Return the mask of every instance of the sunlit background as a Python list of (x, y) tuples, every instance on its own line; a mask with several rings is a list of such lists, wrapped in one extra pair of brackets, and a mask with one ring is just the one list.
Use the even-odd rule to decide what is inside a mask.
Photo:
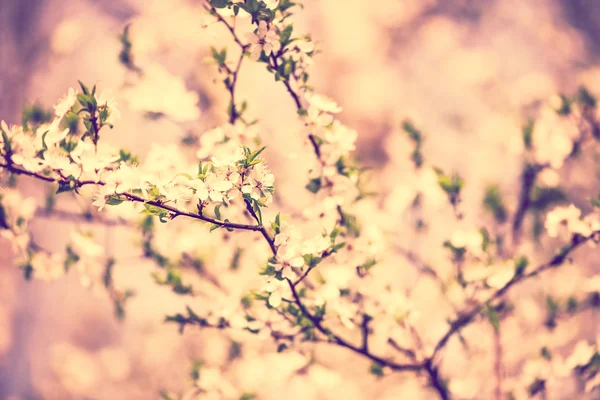
[[(345, 108), (340, 120), (359, 131), (357, 154), (363, 164), (372, 168), (372, 185), (383, 196), (371, 206), (387, 208), (396, 243), (426, 257), (429, 263), (450, 269), (442, 243), (456, 232), (492, 219), (480, 207), (488, 185), (500, 186), (509, 210), (515, 210), (523, 161), (522, 127), (544, 101), (561, 92), (572, 93), (582, 84), (592, 93), (600, 96), (600, 3), (583, 0), (487, 0), (305, 0), (305, 9), (295, 17), (295, 31), (311, 33), (319, 51), (310, 78), (315, 89), (336, 99)], [(124, 320), (116, 319), (112, 303), (103, 289), (85, 287), (74, 273), (55, 282), (24, 281), (22, 272), (13, 266), (9, 247), (0, 239), (0, 400), (66, 399), (155, 399), (161, 390), (180, 391), (191, 384), (190, 371), (194, 359), (216, 366), (234, 363), (226, 370), (232, 384), (265, 399), (430, 399), (434, 395), (420, 389), (423, 381), (409, 374), (375, 380), (364, 365), (339, 349), (322, 349), (328, 360), (302, 371), (306, 360), (284, 355), (263, 354), (268, 345), (256, 339), (241, 351), (233, 340), (217, 332), (188, 329), (182, 337), (174, 325), (163, 325), (164, 315), (200, 302), (156, 287), (149, 273), (156, 267), (141, 258), (130, 231), (121, 226), (101, 227), (79, 223), (80, 228), (94, 231), (108, 253), (120, 259), (115, 278), (120, 286), (134, 289), (136, 295), (127, 302)], [(187, 151), (167, 148), (226, 121), (227, 93), (217, 79), (215, 67), (205, 62), (212, 46), (232, 46), (226, 31), (216, 24), (205, 27), (206, 17), (199, 0), (0, 0), (0, 119), (19, 124), (24, 106), (36, 103), (47, 108), (79, 80), (115, 91), (123, 118), (113, 130), (106, 130), (104, 140), (133, 150), (142, 157), (156, 144), (188, 156)], [(293, 150), (302, 145), (295, 107), (282, 86), (258, 64), (246, 64), (240, 76), (239, 95), (248, 101), (250, 116), (257, 118), (270, 165), (277, 178), (277, 204), (294, 213), (313, 201), (304, 190), (305, 175)], [(508, 375), (518, 376), (528, 345), (526, 334), (544, 329), (543, 293), (570, 293), (598, 268), (598, 254), (588, 250), (577, 257), (577, 263), (533, 286), (522, 286), (519, 293), (529, 295), (503, 338)], [(404, 212), (416, 187), (425, 190), (436, 175), (414, 170), (410, 155), (414, 147), (400, 125), (408, 118), (425, 134), (422, 152), (427, 162), (445, 170), (459, 172), (466, 182), (460, 208), (465, 217), (459, 222), (447, 208), (438, 208), (445, 195), (433, 191), (422, 211), (428, 232), (416, 234), (412, 217)], [(482, 332), (481, 341), (465, 356), (459, 343), (453, 343), (443, 363), (459, 377), (453, 389), (463, 399), (493, 398), (484, 377), (493, 375), (492, 338), (487, 325), (472, 327)], [(445, 326), (441, 295), (432, 288), (433, 283), (407, 272), (399, 257), (388, 279), (404, 282), (425, 315), (419, 326), (436, 338)], [(598, 167), (593, 145), (580, 162), (566, 165), (560, 172), (560, 183), (572, 202), (581, 203), (597, 188)], [(596, 338), (600, 324), (596, 310), (539, 335), (540, 345), (568, 346), (581, 338)], [(47, 247), (64, 245), (74, 222), (52, 222), (40, 216), (32, 226), (35, 236)], [(135, 64), (145, 71), (142, 77), (118, 60), (123, 47), (119, 37), (129, 23)], [(249, 259), (243, 272), (231, 275), (231, 288), (257, 271)], [(35, 194), (43, 206), (47, 188), (23, 181), (24, 192)], [(540, 261), (554, 250), (551, 245), (537, 247), (531, 240), (524, 249), (536, 249)], [(165, 236), (164, 251), (177, 251), (178, 245)], [(557, 389), (551, 398), (568, 399), (560, 394), (571, 387)], [(559, 177), (546, 176), (548, 186)], [(73, 201), (64, 207), (79, 207)]]

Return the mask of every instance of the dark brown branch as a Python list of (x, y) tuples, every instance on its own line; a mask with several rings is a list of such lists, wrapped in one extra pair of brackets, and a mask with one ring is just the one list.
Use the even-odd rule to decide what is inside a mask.
[(236, 43), (243, 49), (247, 48), (246, 47), (241, 41), (237, 35), (232, 25), (228, 23), (226, 19), (218, 13), (217, 9), (209, 5), (204, 4), (205, 9), (211, 14), (216, 17), (217, 17), (218, 21), (224, 24), (230, 32)]
[(440, 376), (439, 372), (437, 367), (433, 365), (431, 359), (428, 359), (424, 364), (424, 368), (428, 375), (430, 385), (435, 389), (439, 396), (443, 400), (450, 400), (450, 395), (446, 386), (446, 384)]
[(296, 306), (298, 306), (303, 315), (310, 320), (314, 327), (320, 332), (329, 338), (331, 342), (335, 343), (367, 358), (383, 367), (388, 367), (393, 370), (398, 371), (410, 371), (417, 372), (422, 370), (424, 366), (421, 364), (398, 364), (374, 355), (361, 347), (356, 346), (348, 342), (332, 332), (321, 324), (321, 320), (310, 313), (302, 302), (291, 280), (286, 279), (293, 295)]
[(553, 257), (546, 263), (539, 266), (532, 271), (526, 274), (515, 275), (512, 279), (494, 293), (485, 301), (472, 307), (469, 311), (462, 313), (457, 320), (452, 323), (449, 330), (437, 343), (435, 347), (431, 358), (433, 359), (440, 350), (445, 346), (449, 339), (460, 331), (464, 327), (476, 318), (482, 311), (486, 305), (501, 297), (512, 287), (519, 283), (536, 276), (549, 269), (555, 268), (563, 264), (567, 259), (570, 254), (584, 243), (598, 236), (600, 231), (595, 231), (589, 236), (584, 236), (577, 234), (573, 235), (570, 244), (564, 247)]
[(394, 339), (390, 338), (389, 337), (387, 343), (391, 345), (395, 350), (403, 354), (409, 358), (415, 361), (416, 361), (416, 355), (414, 351), (410, 349), (405, 348), (399, 345)]
[[(131, 201), (147, 204), (157, 207), (170, 212), (171, 219), (180, 216), (184, 216), (217, 225), (221, 227), (241, 230), (258, 231), (262, 233), (265, 238), (269, 237), (268, 242), (274, 250), (274, 245), (272, 240), (269, 236), (264, 227), (260, 225), (253, 225), (227, 222), (215, 219), (204, 215), (181, 210), (157, 200), (147, 200), (134, 194), (128, 193), (117, 193), (115, 194)], [(65, 184), (68, 183), (61, 179), (43, 175), (18, 168), (13, 165), (0, 164), (1, 167), (13, 173), (25, 175), (48, 182), (61, 183)], [(87, 180), (89, 181), (76, 181), (76, 187), (80, 187), (90, 185), (104, 186), (106, 184), (101, 181), (96, 182)]]
[(362, 345), (362, 349), (367, 352), (369, 352), (368, 347), (369, 327), (368, 326), (371, 319), (370, 315), (364, 314), (363, 313), (361, 327)]

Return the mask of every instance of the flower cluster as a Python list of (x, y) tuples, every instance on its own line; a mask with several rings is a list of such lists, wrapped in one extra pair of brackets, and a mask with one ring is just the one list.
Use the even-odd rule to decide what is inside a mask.
[(589, 214), (582, 218), (582, 211), (572, 204), (567, 206), (559, 206), (550, 211), (547, 215), (545, 223), (545, 227), (549, 236), (555, 238), (559, 236), (568, 236), (574, 234), (578, 234), (584, 236), (589, 236), (594, 232), (600, 229), (600, 215), (595, 212)]

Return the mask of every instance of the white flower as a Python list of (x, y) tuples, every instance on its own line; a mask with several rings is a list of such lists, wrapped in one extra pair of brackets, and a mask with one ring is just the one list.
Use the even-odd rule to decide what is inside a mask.
[(96, 189), (94, 193), (92, 205), (98, 208), (99, 212), (100, 211), (105, 207), (106, 203), (106, 197), (112, 193), (109, 192), (111, 188), (107, 188), (107, 186), (101, 186)]
[(37, 148), (43, 148), (43, 143), (49, 148), (62, 140), (67, 136), (69, 132), (68, 128), (61, 130), (59, 129), (60, 119), (56, 119), (50, 124), (45, 124), (39, 127), (36, 131), (36, 136), (38, 139), (38, 143), (35, 144)]
[(268, 189), (273, 187), (274, 183), (274, 175), (268, 171), (264, 164), (257, 164), (251, 172), (252, 176), (247, 177), (245, 183), (242, 187), (242, 193), (250, 195), (253, 199), (257, 200), (263, 197), (269, 197), (270, 195)]
[(2, 189), (0, 192), (1, 203), (5, 213), (4, 219), (13, 231), (24, 231), (26, 227), (27, 221), (33, 217), (37, 208), (37, 203), (35, 197), (30, 197), (24, 198), (19, 191), (12, 189)]
[(78, 143), (77, 147), (69, 154), (75, 163), (80, 165), (83, 172), (90, 172), (94, 173), (105, 169), (121, 157), (110, 147), (99, 144), (96, 148), (92, 142), (87, 140)]
[(141, 178), (138, 171), (121, 161), (119, 168), (117, 170), (106, 173), (105, 178), (105, 185), (115, 193), (124, 193), (133, 189), (137, 189), (141, 187)]
[(296, 62), (296, 68), (306, 69), (312, 65), (313, 63), (312, 57), (306, 54), (314, 51), (315, 47), (314, 43), (308, 40), (298, 40), (293, 43), (294, 45), (293, 50), (290, 54), (290, 58)]
[(223, 193), (231, 189), (233, 186), (231, 182), (227, 180), (219, 179), (215, 174), (211, 174), (204, 180), (199, 179), (193, 180), (190, 184), (193, 189), (195, 189), (196, 195), (201, 201), (206, 201), (209, 199), (216, 202), (221, 202), (224, 198)]
[(585, 340), (580, 340), (576, 345), (574, 349), (572, 354), (566, 359), (566, 366), (571, 369), (575, 368), (575, 367), (587, 364), (595, 353), (596, 351), (595, 346), (587, 343)]
[(592, 392), (596, 388), (600, 387), (600, 373), (596, 373), (596, 375), (590, 380), (586, 383), (585, 387), (585, 391), (588, 393)]
[(305, 95), (306, 100), (308, 101), (310, 105), (321, 111), (334, 114), (338, 113), (342, 111), (342, 107), (341, 107), (332, 99), (326, 96), (314, 93), (307, 92)]
[(81, 256), (96, 257), (101, 257), (104, 253), (104, 249), (100, 245), (95, 242), (89, 236), (85, 236), (78, 232), (73, 232), (71, 236), (71, 242), (76, 253)]
[(200, 137), (200, 145), (198, 150), (196, 154), (197, 158), (202, 160), (206, 158), (213, 153), (213, 150), (216, 144), (225, 141), (225, 132), (222, 127), (218, 127), (204, 132)]
[(224, 157), (216, 158), (218, 157), (212, 157), (212, 162), (215, 167), (231, 166), (235, 166), (237, 162), (242, 160), (245, 158), (244, 151), (242, 147), (236, 147), (233, 152), (231, 152)]
[(67, 153), (61, 148), (55, 147), (54, 149), (48, 150), (43, 153), (43, 159), (41, 162), (46, 166), (52, 169), (62, 171), (64, 176), (74, 175), (77, 171), (77, 166), (71, 163)]
[(277, 8), (279, 4), (279, 0), (262, 0), (269, 9), (273, 10)]
[[(161, 192), (166, 198), (167, 200), (176, 204), (181, 202), (185, 202), (189, 201), (192, 197), (192, 193), (190, 185), (182, 181), (183, 184), (176, 184), (169, 187), (163, 192)], [(182, 180), (189, 182), (186, 177), (181, 177)]]
[[(285, 247), (285, 251), (279, 250), (277, 258), (277, 264), (275, 265), (275, 269), (282, 272), (282, 276), (287, 279), (292, 279), (296, 276), (292, 268), (299, 268), (303, 267), (305, 263), (304, 259), (300, 253), (297, 248)], [(284, 247), (280, 247), (281, 250)]]
[(69, 88), (68, 92), (64, 95), (54, 107), (56, 117), (62, 118), (74, 105), (77, 98), (74, 88)]
[(257, 125), (248, 126), (239, 120), (238, 120), (233, 124), (227, 124), (223, 126), (223, 128), (225, 135), (228, 139), (233, 140), (242, 144), (246, 144), (253, 140), (257, 139), (258, 133), (258, 129)]
[(44, 166), (41, 160), (37, 158), (37, 150), (35, 144), (36, 137), (26, 134), (23, 134), (12, 137), (13, 153), (11, 157), (11, 161), (16, 164), (21, 166), (25, 169), (32, 172), (38, 172), (44, 169)]
[(59, 253), (55, 253), (51, 255), (41, 252), (35, 252), (31, 259), (31, 265), (34, 271), (34, 276), (39, 279), (46, 280), (55, 280), (63, 276), (65, 272), (64, 267), (65, 258), (63, 254)]
[(280, 281), (276, 279), (272, 278), (268, 280), (263, 288), (264, 291), (270, 293), (268, 301), (270, 306), (276, 308), (280, 306), (282, 302), (284, 296), (289, 289), (289, 287), (286, 281)]
[(587, 235), (591, 234), (591, 229), (590, 225), (581, 220), (581, 210), (572, 204), (568, 206), (560, 206), (555, 208), (547, 214), (545, 225), (548, 235), (553, 238), (558, 237), (560, 227), (566, 227), (566, 230), (570, 233), (578, 233), (582, 235)]
[(331, 239), (327, 236), (318, 235), (313, 238), (305, 241), (302, 245), (302, 254), (320, 254), (330, 247), (331, 243)]
[(535, 150), (535, 157), (538, 162), (542, 164), (547, 163), (552, 167), (556, 169), (560, 168), (573, 149), (573, 142), (579, 134), (578, 127), (567, 117), (559, 115), (552, 109), (548, 107), (543, 109), (540, 116), (536, 122), (532, 136)]
[[(0, 122), (0, 130), (4, 132), (8, 138), (9, 139), (10, 139), (23, 133), (23, 129), (22, 126), (14, 125), (13, 125), (9, 127), (7, 123), (3, 120), (1, 121)], [(4, 140), (1, 134), (0, 136), (0, 140)]]
[(0, 236), (5, 238), (11, 243), (11, 247), (14, 252), (18, 254), (25, 254), (28, 249), (30, 241), (30, 237), (27, 232), (21, 233), (16, 233), (10, 230), (5, 229), (0, 231)]
[(166, 172), (162, 172), (158, 171), (160, 172), (150, 174), (146, 174), (141, 180), (151, 186), (156, 187), (161, 194), (168, 192), (173, 185), (173, 177), (170, 173)]
[(333, 121), (333, 116), (330, 114), (321, 112), (317, 107), (311, 105), (307, 111), (306, 119), (306, 123), (310, 129), (311, 128), (313, 132), (318, 133), (324, 128), (330, 125)]
[(251, 33), (247, 34), (247, 38), (250, 44), (250, 56), (252, 60), (256, 61), (260, 58), (261, 50), (265, 52), (266, 56), (270, 56), (272, 53), (276, 53), (281, 49), (281, 44), (279, 40), (279, 36), (276, 32), (274, 26), (268, 26), (266, 21), (261, 20), (256, 33)]
[(336, 120), (331, 127), (331, 129), (326, 129), (324, 135), (325, 143), (321, 145), (321, 152), (326, 163), (329, 164), (334, 164), (342, 156), (346, 155), (355, 150), (355, 144), (358, 134), (356, 131), (345, 126)]
[(600, 293), (600, 275), (594, 275), (594, 276), (587, 280), (585, 285), (587, 293)]
[(515, 267), (514, 262), (509, 261), (500, 266), (490, 267), (494, 269), (492, 275), (486, 280), (487, 284), (492, 288), (499, 289), (505, 286), (515, 275)]

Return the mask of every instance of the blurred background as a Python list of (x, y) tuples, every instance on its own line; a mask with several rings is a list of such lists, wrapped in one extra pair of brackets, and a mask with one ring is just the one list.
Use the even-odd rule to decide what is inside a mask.
[[(295, 32), (310, 32), (320, 51), (311, 75), (314, 88), (336, 99), (345, 108), (340, 120), (359, 131), (357, 154), (362, 163), (377, 170), (375, 183), (388, 200), (382, 207), (404, 210), (405, 191), (417, 185), (409, 157), (413, 146), (400, 131), (401, 122), (409, 118), (424, 132), (423, 155), (445, 170), (459, 172), (466, 182), (462, 206), (465, 226), (482, 218), (480, 210), (486, 186), (493, 182), (503, 189), (509, 209), (516, 204), (522, 167), (521, 128), (540, 103), (560, 92), (572, 93), (583, 84), (594, 94), (600, 94), (600, 3), (592, 0), (484, 0), (384, 0), (373, 2), (358, 0), (305, 0), (305, 9), (296, 16)], [(202, 61), (210, 55), (210, 45), (231, 45), (227, 33), (218, 26), (203, 27), (205, 16), (198, 0), (0, 0), (0, 119), (19, 124), (25, 105), (37, 104), (47, 108), (79, 80), (115, 91), (123, 118), (103, 139), (144, 156), (153, 144), (173, 145), (226, 121), (227, 97), (212, 66)], [(161, 325), (166, 312), (181, 312), (187, 301), (154, 286), (149, 274), (152, 266), (138, 257), (125, 228), (84, 226), (103, 236), (106, 251), (132, 260), (120, 264), (119, 285), (135, 288), (136, 296), (128, 302), (125, 320), (119, 321), (105, 292), (85, 289), (74, 274), (54, 282), (25, 281), (12, 262), (9, 246), (0, 240), (0, 400), (69, 399), (158, 399), (160, 389), (177, 390), (190, 383), (189, 373), (192, 360), (201, 358), (217, 364), (231, 356), (232, 345), (217, 333), (188, 330), (182, 339), (174, 326)], [(292, 373), (299, 361), (260, 358), (232, 373), (234, 383), (267, 398), (395, 398), (402, 392), (408, 399), (431, 398), (417, 392), (415, 379), (394, 378), (378, 385), (352, 367), (303, 377)], [(260, 65), (246, 64), (240, 77), (239, 94), (249, 102), (251, 115), (259, 119), (263, 142), (270, 146), (269, 161), (278, 179), (279, 202), (290, 209), (300, 209), (309, 199), (297, 200), (296, 183), (304, 179), (285, 150), (301, 143), (294, 105), (284, 91)], [(427, 216), (432, 226), (428, 236), (415, 236), (407, 229), (396, 232), (407, 247), (426, 252), (461, 226), (434, 222), (455, 220), (447, 213), (431, 209)], [(590, 158), (579, 168), (568, 166), (560, 173), (575, 202), (588, 196), (597, 176), (596, 159)], [(42, 217), (31, 228), (46, 246), (59, 245), (73, 223), (44, 221)], [(584, 322), (556, 329), (553, 338), (596, 337), (598, 322), (594, 313)], [(135, 63), (145, 71), (143, 78), (119, 61), (122, 44), (119, 37), (129, 23)], [(25, 189), (44, 203), (45, 189), (25, 184)], [(442, 249), (430, 251), (431, 261), (443, 259)], [(425, 287), (422, 301), (437, 306)], [(594, 270), (592, 253), (580, 262)], [(455, 363), (468, 371), (469, 359)], [(549, 291), (555, 284), (550, 277), (544, 285)], [(465, 392), (461, 398), (484, 398)], [(400, 226), (403, 216), (391, 214)], [(585, 276), (585, 269), (568, 273)], [(395, 390), (402, 379), (403, 392)], [(504, 340), (516, 345), (518, 338)]]

